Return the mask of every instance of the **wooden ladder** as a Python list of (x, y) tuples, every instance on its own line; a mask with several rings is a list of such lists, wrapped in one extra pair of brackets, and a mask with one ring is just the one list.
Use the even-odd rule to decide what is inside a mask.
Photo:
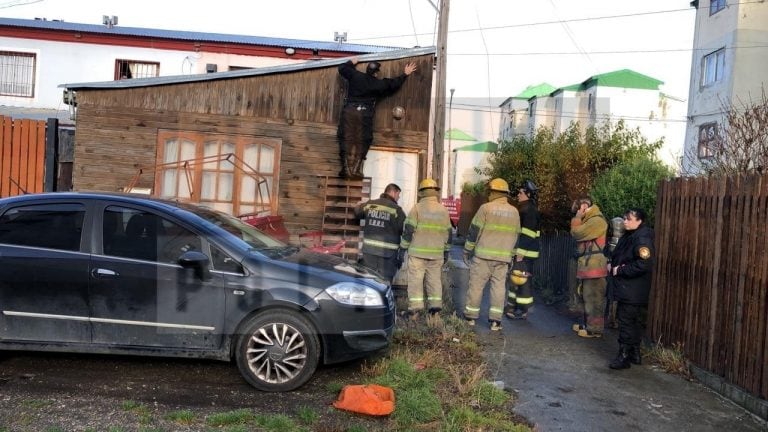
[(355, 219), (354, 207), (361, 202), (370, 199), (371, 187), (371, 177), (360, 179), (348, 179), (324, 176), (324, 207), (322, 228), (323, 236), (323, 243), (336, 243), (344, 240), (345, 244), (340, 252), (344, 258), (356, 261), (360, 253), (362, 237), (362, 230), (359, 221)]

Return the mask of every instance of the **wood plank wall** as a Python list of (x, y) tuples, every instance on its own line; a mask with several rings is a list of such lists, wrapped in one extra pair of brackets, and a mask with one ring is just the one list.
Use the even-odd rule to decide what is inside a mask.
[(768, 400), (768, 250), (768, 176), (743, 176), (730, 178), (676, 179), (660, 183), (656, 213), (656, 246), (658, 254), (651, 297), (649, 331), (652, 338), (668, 346), (678, 342), (682, 344), (686, 357), (699, 367), (718, 375), (758, 397)]
[(10, 117), (0, 116), (0, 197), (6, 197), (29, 193), (38, 193), (43, 192), (44, 177), (45, 141), (46, 122), (27, 119), (14, 119)]
[[(145, 88), (106, 90), (79, 90), (73, 181), (74, 190), (118, 191), (128, 185), (140, 166), (151, 166), (155, 164), (158, 129), (165, 129), (216, 134), (242, 135), (282, 139), (278, 207), (290, 233), (320, 229), (323, 211), (321, 176), (336, 176), (339, 170), (336, 130), (338, 115), (344, 95), (343, 81), (334, 67), (292, 73)], [(377, 108), (373, 148), (419, 152), (426, 155), (428, 143), (432, 55), (415, 58), (424, 74), (415, 73), (397, 93), (383, 100)], [(401, 70), (409, 59), (382, 63), (382, 76), (389, 76), (391, 70)], [(406, 106), (407, 114), (403, 120), (395, 121), (389, 112), (394, 105)]]

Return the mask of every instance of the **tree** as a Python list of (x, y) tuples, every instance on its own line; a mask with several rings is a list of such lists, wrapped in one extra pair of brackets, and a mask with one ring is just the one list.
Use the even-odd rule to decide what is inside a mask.
[(700, 132), (706, 136), (699, 136), (699, 141), (705, 140), (709, 143), (706, 148), (686, 152), (685, 156), (689, 166), (695, 171), (708, 175), (728, 175), (755, 173), (761, 174), (768, 169), (768, 100), (763, 89), (760, 101), (740, 102), (741, 108), (721, 102), (723, 116), (720, 125), (702, 128)]
[(658, 183), (675, 175), (672, 169), (656, 159), (644, 157), (639, 157), (632, 160), (622, 162), (604, 172), (596, 178), (590, 193), (594, 200), (599, 203), (604, 216), (608, 219), (622, 215), (629, 208), (641, 208), (646, 211), (649, 224), (653, 225), (656, 203)]
[(542, 214), (543, 229), (568, 229), (568, 221), (571, 215), (570, 209), (572, 201), (590, 191), (595, 180), (599, 175), (618, 164), (640, 159), (653, 159), (662, 142), (648, 142), (637, 129), (629, 129), (622, 120), (616, 123), (606, 122), (596, 127), (589, 127), (583, 133), (578, 123), (573, 123), (564, 131), (556, 135), (552, 128), (541, 128), (531, 137), (519, 136), (508, 142), (502, 143), (489, 159), (490, 167), (477, 171), (489, 178), (499, 177), (508, 181), (512, 188), (526, 179), (532, 179), (539, 188), (539, 209)]

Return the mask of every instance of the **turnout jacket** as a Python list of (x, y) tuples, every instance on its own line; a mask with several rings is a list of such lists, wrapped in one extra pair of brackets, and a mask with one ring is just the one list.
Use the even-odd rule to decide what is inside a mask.
[(583, 218), (575, 217), (571, 219), (571, 234), (577, 243), (577, 279), (587, 279), (602, 278), (607, 276), (607, 259), (603, 252), (606, 242), (606, 237), (608, 225), (599, 208), (597, 205), (592, 205), (586, 212)]
[(363, 245), (362, 250), (363, 254), (370, 254), (387, 258), (392, 257), (396, 254), (402, 233), (405, 214), (400, 206), (388, 194), (382, 194), (379, 199), (371, 200), (355, 208), (356, 217), (365, 219)]
[(521, 228), (521, 232), (517, 242), (515, 254), (528, 258), (535, 259), (539, 257), (540, 249), (540, 214), (535, 204), (532, 201), (528, 200), (521, 203), (519, 207), (519, 211)]
[(613, 277), (615, 297), (618, 301), (633, 304), (648, 304), (651, 281), (651, 272), (655, 259), (655, 250), (653, 242), (654, 235), (653, 230), (643, 223), (635, 231), (627, 231), (620, 239), (616, 248), (612, 254), (611, 267), (618, 267), (617, 274)]
[(426, 259), (443, 259), (443, 253), (450, 250), (450, 240), (452, 228), (450, 221), (448, 210), (439, 202), (437, 197), (422, 197), (409, 213), (405, 221), (400, 247), (407, 250), (410, 257)]
[(468, 231), (464, 249), (468, 252), (479, 258), (510, 263), (512, 259), (520, 230), (520, 218), (518, 210), (508, 202), (507, 197), (501, 197), (484, 204), (479, 208), (472, 221)]

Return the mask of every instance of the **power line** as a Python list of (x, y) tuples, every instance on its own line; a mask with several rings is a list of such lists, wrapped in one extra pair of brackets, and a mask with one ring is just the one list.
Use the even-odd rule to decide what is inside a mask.
[[(686, 12), (697, 9), (692, 7), (689, 8), (642, 12), (592, 17), (575, 18), (571, 19), (514, 24), (481, 28), (469, 28), (465, 29), (449, 30), (448, 33), (459, 33), (505, 29), (546, 25), (551, 25), (574, 22), (584, 22), (602, 20), (627, 18), (672, 13)], [(350, 39), (350, 41), (361, 41), (381, 39), (390, 39), (408, 37), (414, 36), (411, 33), (404, 35), (376, 36), (361, 38)], [(728, 6), (757, 3), (764, 3), (766, 0), (749, 0), (738, 2), (730, 2)], [(709, 6), (700, 6), (698, 9), (708, 9)], [(432, 33), (422, 33), (418, 35), (429, 35)]]
[(0, 9), (3, 9), (12, 7), (25, 5), (29, 4), (36, 3), (43, 1), (44, 0), (11, 0), (13, 1), (3, 2), (5, 3), (0, 3)]
[[(593, 55), (612, 54), (642, 54), (646, 53), (651, 54), (663, 53), (686, 52), (702, 51), (707, 52), (723, 49), (727, 50), (761, 48), (768, 48), (768, 45), (751, 45), (747, 46), (731, 46), (712, 48), (690, 48), (668, 49), (631, 50), (592, 51), (585, 52)], [(449, 55), (456, 56), (483, 56), (487, 55), (494, 56), (523, 56), (546, 55), (582, 55), (582, 52), (519, 52), (517, 53), (449, 53)]]

